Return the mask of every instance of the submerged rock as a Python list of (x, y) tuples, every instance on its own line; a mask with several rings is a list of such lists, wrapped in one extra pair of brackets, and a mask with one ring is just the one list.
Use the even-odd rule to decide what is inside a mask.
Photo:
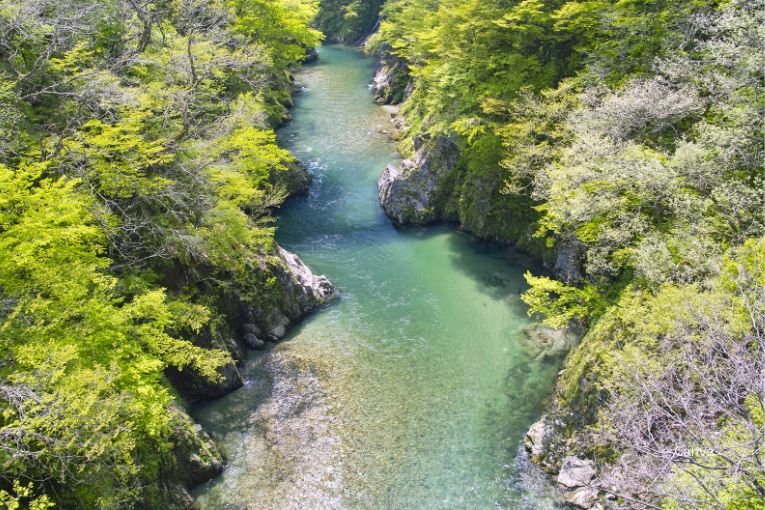
[(414, 157), (403, 161), (399, 167), (389, 166), (384, 170), (378, 181), (378, 191), (380, 202), (386, 213), (394, 223), (401, 224), (423, 225), (441, 220), (457, 220), (457, 200), (451, 188), (458, 169), (458, 146), (451, 138), (439, 136), (431, 140), (428, 135), (413, 139), (416, 152)]
[(568, 328), (560, 329), (556, 329), (540, 325), (534, 325), (524, 329), (519, 338), (524, 348), (529, 355), (537, 361), (543, 361), (549, 358), (558, 358), (564, 356), (578, 341), (578, 335)]

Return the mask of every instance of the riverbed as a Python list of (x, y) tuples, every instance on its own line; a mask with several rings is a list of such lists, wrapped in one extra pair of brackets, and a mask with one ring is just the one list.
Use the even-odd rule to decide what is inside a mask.
[(531, 324), (519, 295), (525, 287), (522, 275), (533, 263), (508, 249), (477, 241), (450, 226), (398, 230), (387, 220), (377, 201), (377, 178), (386, 165), (398, 161), (389, 111), (374, 104), (368, 87), (374, 62), (350, 47), (324, 46), (318, 62), (305, 67), (297, 78), (305, 89), (296, 98), (292, 122), (279, 131), (280, 142), (307, 165), (314, 178), (309, 196), (291, 201), (279, 215), (277, 241), (298, 255), (317, 273), (327, 275), (339, 288), (340, 298), (307, 319), (285, 341), (263, 353), (252, 353), (244, 368), (245, 386), (224, 398), (198, 406), (193, 414), (220, 444), (229, 462), (225, 474), (194, 491), (203, 509), (526, 509), (541, 510), (555, 508), (542, 476), (529, 465), (521, 444), (524, 432), (537, 419), (550, 392), (561, 360), (535, 358), (520, 342), (523, 330)]

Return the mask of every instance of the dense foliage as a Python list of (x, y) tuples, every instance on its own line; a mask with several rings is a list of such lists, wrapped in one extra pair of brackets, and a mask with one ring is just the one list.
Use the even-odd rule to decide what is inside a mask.
[(413, 90), (402, 106), (411, 138), (425, 132), (455, 140), (461, 148), (459, 180), (453, 185), (463, 226), (477, 234), (519, 244), (553, 260), (565, 251), (569, 263), (582, 267), (565, 279), (528, 275), (531, 288), (524, 296), (531, 309), (556, 327), (578, 322), (590, 327), (580, 347), (571, 354), (560, 382), (553, 411), (565, 424), (562, 451), (597, 457), (604, 470), (603, 480), (625, 508), (661, 504), (669, 508), (765, 508), (765, 465), (761, 443), (765, 429), (765, 311), (762, 269), (765, 265), (765, 76), (763, 72), (765, 5), (761, 0), (697, 1), (392, 0), (385, 5), (381, 27), (372, 44), (406, 62)]
[(318, 13), (314, 21), (315, 26), (321, 30), (330, 41), (336, 41), (348, 43), (356, 43), (369, 34), (374, 28), (378, 20), (380, 10), (385, 0), (320, 0)]
[[(186, 369), (214, 381), (230, 358), (220, 331), (226, 329), (224, 311), (216, 307), (218, 297), (229, 292), (245, 302), (263, 299), (269, 288), (260, 263), (273, 250), (269, 212), (294, 186), (297, 168), (289, 154), (277, 146), (271, 127), (285, 118), (291, 87), (288, 70), (320, 41), (320, 33), (308, 27), (316, 6), (309, 0), (1, 0), (0, 5), (0, 507), (130, 508), (138, 505), (158, 509), (166, 495), (157, 481), (171, 467), (175, 395), (164, 376), (166, 368)], [(197, 335), (208, 339), (209, 349), (194, 345)]]

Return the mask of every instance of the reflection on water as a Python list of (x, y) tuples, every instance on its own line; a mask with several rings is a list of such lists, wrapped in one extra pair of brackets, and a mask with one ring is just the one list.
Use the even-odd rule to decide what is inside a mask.
[(307, 67), (299, 78), (307, 90), (297, 98), (292, 122), (280, 132), (281, 141), (309, 166), (315, 177), (310, 195), (288, 205), (279, 217), (279, 243), (300, 255), (315, 271), (326, 274), (340, 288), (341, 298), (296, 329), (288, 340), (264, 354), (253, 354), (246, 367), (246, 387), (222, 399), (200, 406), (194, 414), (221, 444), (230, 462), (225, 474), (195, 491), (204, 509), (553, 509), (540, 476), (528, 465), (520, 442), (526, 429), (538, 416), (553, 383), (559, 360), (537, 359), (525, 352), (518, 338), (529, 322), (519, 295), (524, 286), (522, 275), (530, 261), (445, 227), (421, 231), (394, 229), (384, 216), (376, 199), (376, 178), (385, 165), (396, 160), (394, 145), (381, 131), (390, 129), (389, 114), (373, 104), (367, 87), (373, 63), (350, 48), (323, 47), (319, 63)]

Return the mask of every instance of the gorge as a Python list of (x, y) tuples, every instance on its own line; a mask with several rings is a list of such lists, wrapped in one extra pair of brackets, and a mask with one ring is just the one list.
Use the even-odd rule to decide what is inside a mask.
[(0, 510), (129, 510), (434, 509), (765, 510), (765, 0), (0, 0)]
[(338, 286), (339, 299), (307, 320), (282, 343), (265, 353), (253, 355), (245, 365), (245, 386), (225, 398), (199, 406), (193, 414), (221, 445), (230, 465), (221, 477), (196, 490), (203, 508), (418, 508), (555, 508), (540, 475), (529, 465), (520, 441), (549, 395), (563, 352), (544, 357), (522, 342), (531, 323), (518, 296), (525, 286), (521, 274), (534, 265), (531, 260), (506, 249), (474, 240), (446, 225), (426, 231), (415, 229), (396, 230), (378, 205), (376, 181), (382, 168), (396, 161), (389, 111), (374, 104), (368, 86), (374, 60), (343, 46), (323, 46), (317, 63), (309, 64), (296, 77), (303, 90), (296, 98), (291, 122), (278, 132), (282, 143), (307, 165), (314, 178), (309, 195), (289, 202), (279, 216), (277, 240)]

